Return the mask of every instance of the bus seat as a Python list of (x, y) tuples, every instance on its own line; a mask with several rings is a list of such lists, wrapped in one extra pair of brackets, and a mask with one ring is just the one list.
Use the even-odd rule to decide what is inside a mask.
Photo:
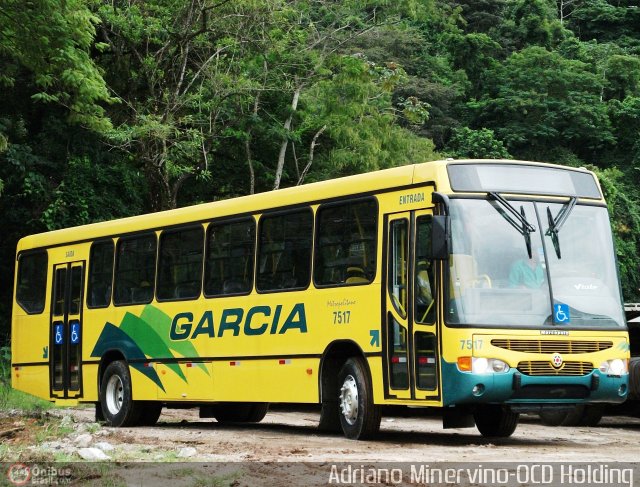
[(347, 268), (346, 277), (345, 283), (351, 284), (356, 283), (367, 283), (370, 281), (366, 277), (364, 271), (361, 267), (351, 266)]
[(228, 294), (234, 294), (241, 293), (245, 291), (245, 289), (242, 282), (236, 279), (229, 279), (224, 282), (223, 287), (223, 294), (227, 295)]
[(96, 306), (102, 306), (110, 302), (110, 297), (111, 287), (101, 283), (97, 283), (92, 286), (91, 293), (91, 305)]
[(191, 298), (197, 296), (199, 290), (198, 288), (199, 286), (197, 281), (188, 281), (177, 284), (175, 289), (174, 296), (176, 298)]
[(217, 295), (222, 293), (223, 288), (223, 284), (221, 280), (215, 277), (213, 277), (207, 281), (205, 285), (205, 295)]
[(151, 300), (153, 295), (153, 289), (149, 283), (143, 280), (139, 287), (135, 287), (131, 289), (131, 302), (135, 303), (138, 302), (147, 302)]
[(289, 289), (297, 287), (297, 279), (294, 275), (290, 275), (282, 278), (281, 287), (281, 289)]

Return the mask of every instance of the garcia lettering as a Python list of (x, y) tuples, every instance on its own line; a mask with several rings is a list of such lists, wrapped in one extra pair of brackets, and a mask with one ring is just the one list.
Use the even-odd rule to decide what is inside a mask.
[[(268, 306), (256, 306), (251, 308), (246, 312), (241, 308), (222, 309), (218, 323), (216, 321), (213, 310), (206, 310), (196, 321), (192, 312), (182, 312), (175, 315), (172, 321), (170, 332), (170, 338), (175, 341), (198, 338), (201, 334), (211, 338), (227, 336), (238, 336), (242, 334), (246, 336), (258, 336), (267, 333), (273, 335), (277, 334), (281, 335), (296, 330), (302, 333), (307, 333), (307, 327), (305, 307), (303, 303), (296, 303), (288, 313), (283, 311), (283, 305), (277, 305), (273, 310)], [(282, 320), (283, 315), (287, 317)]]

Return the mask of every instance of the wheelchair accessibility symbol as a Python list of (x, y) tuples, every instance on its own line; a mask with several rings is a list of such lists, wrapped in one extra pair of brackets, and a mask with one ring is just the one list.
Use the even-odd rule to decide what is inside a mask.
[(570, 315), (569, 306), (565, 304), (554, 304), (554, 322), (561, 324), (570, 322)]
[(71, 344), (78, 344), (80, 340), (80, 332), (79, 323), (75, 322), (71, 324), (70, 339)]
[(56, 345), (61, 345), (63, 342), (63, 325), (61, 324), (57, 324), (59, 325), (55, 325), (54, 332), (54, 341)]

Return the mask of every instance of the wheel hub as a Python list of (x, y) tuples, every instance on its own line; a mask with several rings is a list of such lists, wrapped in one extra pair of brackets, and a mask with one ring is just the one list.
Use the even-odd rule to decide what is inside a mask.
[(115, 375), (108, 380), (105, 397), (106, 399), (106, 405), (110, 414), (117, 415), (120, 411), (122, 407), (124, 399), (124, 390), (122, 381), (119, 376)]
[(353, 425), (356, 421), (358, 414), (358, 393), (357, 384), (354, 377), (349, 374), (345, 379), (341, 388), (339, 397), (340, 401), (340, 406), (343, 416), (349, 425)]

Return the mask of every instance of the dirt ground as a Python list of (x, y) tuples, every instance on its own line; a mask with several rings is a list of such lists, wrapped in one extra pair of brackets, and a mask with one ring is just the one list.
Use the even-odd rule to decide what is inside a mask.
[[(373, 441), (353, 441), (338, 435), (321, 434), (316, 430), (319, 414), (315, 411), (271, 410), (261, 423), (249, 425), (222, 425), (210, 419), (199, 419), (197, 410), (165, 410), (155, 427), (119, 428), (103, 428), (111, 433), (107, 437), (115, 446), (119, 443), (151, 447), (149, 453), (156, 449), (175, 450), (184, 447), (195, 447), (196, 453), (189, 459), (227, 462), (248, 461), (274, 462), (283, 461), (348, 462), (406, 461), (410, 462), (421, 461), (427, 458), (431, 461), (500, 461), (516, 458), (520, 461), (585, 461), (636, 462), (640, 457), (640, 419), (626, 416), (605, 416), (598, 427), (551, 427), (542, 425), (536, 415), (523, 415), (515, 434), (507, 439), (484, 439), (475, 428), (443, 430), (440, 417), (383, 417), (379, 436)], [(93, 411), (89, 409), (69, 409), (56, 412), (63, 415), (71, 414), (77, 423), (93, 422)]]
[[(441, 462), (637, 462), (640, 457), (640, 419), (626, 416), (606, 416), (597, 427), (550, 427), (542, 425), (536, 415), (523, 415), (517, 430), (511, 438), (498, 440), (484, 439), (475, 428), (443, 430), (440, 417), (383, 417), (380, 434), (375, 441), (353, 441), (338, 435), (321, 434), (316, 430), (319, 414), (315, 410), (295, 411), (279, 408), (270, 411), (262, 423), (250, 425), (222, 425), (212, 420), (199, 418), (196, 410), (164, 410), (158, 424), (153, 427), (119, 428), (102, 427), (95, 423), (93, 409), (87, 408), (55, 409), (47, 414), (69, 426), (62, 438), (52, 441), (34, 433), (33, 419), (6, 417), (0, 423), (0, 433), (13, 429), (17, 432), (2, 439), (15, 446), (5, 456), (5, 460), (22, 461), (68, 459), (79, 461), (77, 454), (80, 447), (97, 445), (104, 449), (110, 462), (135, 462), (139, 468), (128, 471), (126, 485), (228, 485), (232, 487), (255, 485), (301, 485), (299, 480), (308, 476), (303, 483), (309, 485), (326, 484), (332, 463), (374, 464), (378, 462), (436, 463)], [(175, 473), (161, 476), (156, 463), (142, 462), (180, 463), (183, 470), (186, 462), (198, 466), (201, 472), (175, 478)], [(216, 465), (217, 482), (189, 483), (194, 475), (206, 475), (207, 465)], [(140, 480), (129, 481), (136, 471)], [(92, 473), (88, 479), (101, 478)], [(245, 480), (248, 471), (251, 480)], [(109, 449), (102, 447), (107, 442)]]
[(605, 417), (598, 427), (559, 428), (543, 426), (536, 416), (524, 416), (512, 438), (497, 441), (485, 439), (473, 428), (443, 430), (440, 417), (401, 418), (397, 417), (383, 418), (379, 437), (374, 441), (353, 441), (340, 436), (328, 436), (315, 431), (319, 416), (317, 412), (272, 411), (260, 424), (244, 426), (223, 426), (211, 420), (200, 420), (194, 411), (169, 411), (164, 412), (157, 427), (129, 429), (119, 434), (145, 444), (181, 444), (195, 447), (202, 454), (219, 461), (249, 460), (254, 461), (347, 461), (351, 462), (370, 461), (417, 461), (427, 458), (431, 461), (499, 461), (516, 457), (522, 461), (599, 461), (637, 461), (640, 457), (640, 419), (625, 417)]

